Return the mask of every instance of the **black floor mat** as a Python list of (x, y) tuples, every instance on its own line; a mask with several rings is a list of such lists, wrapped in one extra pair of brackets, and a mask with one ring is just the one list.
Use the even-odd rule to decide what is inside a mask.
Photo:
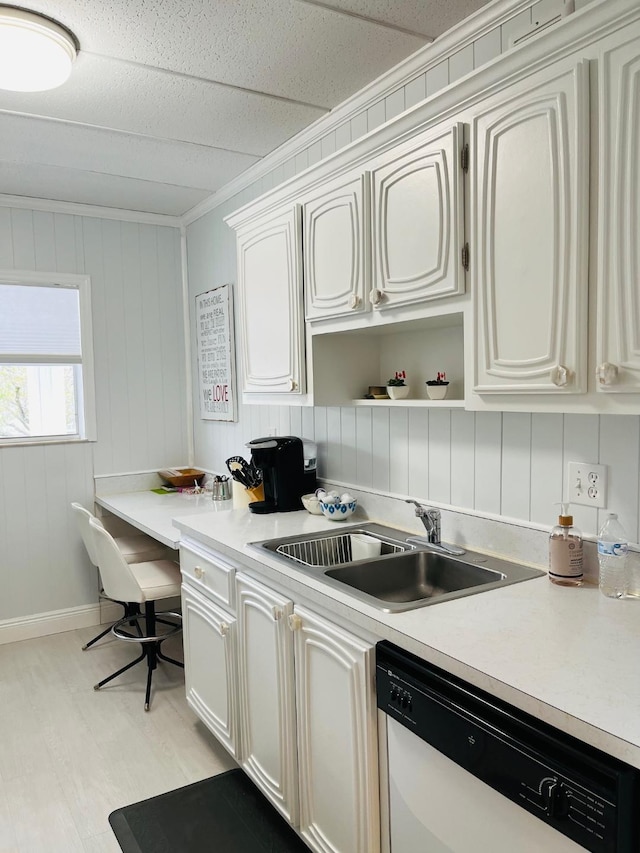
[(156, 797), (114, 811), (108, 818), (123, 853), (308, 853), (309, 849), (254, 785), (242, 770), (235, 769)]

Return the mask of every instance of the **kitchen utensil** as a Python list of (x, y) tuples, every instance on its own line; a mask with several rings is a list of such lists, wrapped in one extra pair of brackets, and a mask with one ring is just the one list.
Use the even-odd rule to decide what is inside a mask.
[(232, 478), (243, 485), (246, 488), (256, 488), (262, 481), (262, 474), (252, 461), (248, 463), (242, 456), (233, 456), (226, 460), (226, 464)]
[(231, 499), (232, 495), (231, 486), (231, 481), (225, 476), (223, 477), (216, 477), (212, 485), (212, 498), (214, 501)]

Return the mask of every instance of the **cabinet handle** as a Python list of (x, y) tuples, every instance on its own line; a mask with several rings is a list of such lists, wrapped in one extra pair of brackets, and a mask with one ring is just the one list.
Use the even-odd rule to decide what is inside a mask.
[(228, 634), (229, 630), (229, 626), (230, 627), (228, 623), (222, 622), (219, 627), (219, 632), (221, 637), (225, 639)]
[(194, 569), (194, 575), (197, 579), (201, 579), (203, 578), (205, 573), (204, 569), (199, 566), (195, 566)]
[(596, 378), (599, 384), (603, 386), (610, 386), (616, 384), (618, 381), (619, 370), (617, 365), (606, 362), (596, 367)]
[(382, 291), (378, 289), (372, 289), (369, 298), (372, 305), (378, 305), (382, 301), (383, 295)]
[(569, 368), (562, 365), (558, 365), (552, 369), (550, 374), (551, 382), (558, 387), (564, 387), (568, 385), (572, 374)]
[(302, 620), (300, 616), (296, 614), (292, 614), (288, 616), (289, 627), (291, 631), (299, 630), (302, 626)]
[(297, 388), (297, 384), (295, 380), (291, 379), (289, 381), (289, 391), (295, 391)]
[(279, 621), (282, 617), (283, 613), (281, 608), (275, 605), (272, 609), (272, 613), (274, 621)]
[(349, 301), (349, 305), (350, 309), (356, 309), (360, 306), (362, 301), (361, 297), (355, 294), (351, 294)]

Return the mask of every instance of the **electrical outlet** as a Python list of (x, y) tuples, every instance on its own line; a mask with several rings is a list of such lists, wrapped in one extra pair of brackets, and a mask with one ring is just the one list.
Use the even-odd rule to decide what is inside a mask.
[(606, 466), (589, 463), (568, 462), (568, 499), (571, 503), (601, 508), (606, 507), (607, 470)]

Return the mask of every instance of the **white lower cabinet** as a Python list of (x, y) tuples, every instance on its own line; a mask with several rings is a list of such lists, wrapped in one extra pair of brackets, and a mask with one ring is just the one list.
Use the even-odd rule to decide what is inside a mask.
[(233, 756), (237, 757), (237, 695), (234, 646), (235, 628), (235, 618), (183, 582), (182, 593), (182, 605), (186, 698), (189, 705)]
[(236, 579), (236, 594), (238, 621), (238, 681), (241, 739), (240, 763), (253, 780), (282, 814), (295, 826), (298, 821), (298, 802), (296, 761), (293, 645), (287, 617), (293, 612), (293, 603), (244, 574), (237, 574)]
[(290, 621), (294, 629), (300, 806), (300, 833), (311, 848), (320, 853), (378, 853), (380, 842), (380, 834), (374, 676), (374, 647), (305, 608), (296, 606)]
[(311, 849), (320, 853), (378, 853), (380, 837), (373, 645), (279, 594), (244, 574), (236, 575), (236, 593), (238, 620), (238, 683), (240, 702), (241, 764), (273, 804), (299, 831)]

